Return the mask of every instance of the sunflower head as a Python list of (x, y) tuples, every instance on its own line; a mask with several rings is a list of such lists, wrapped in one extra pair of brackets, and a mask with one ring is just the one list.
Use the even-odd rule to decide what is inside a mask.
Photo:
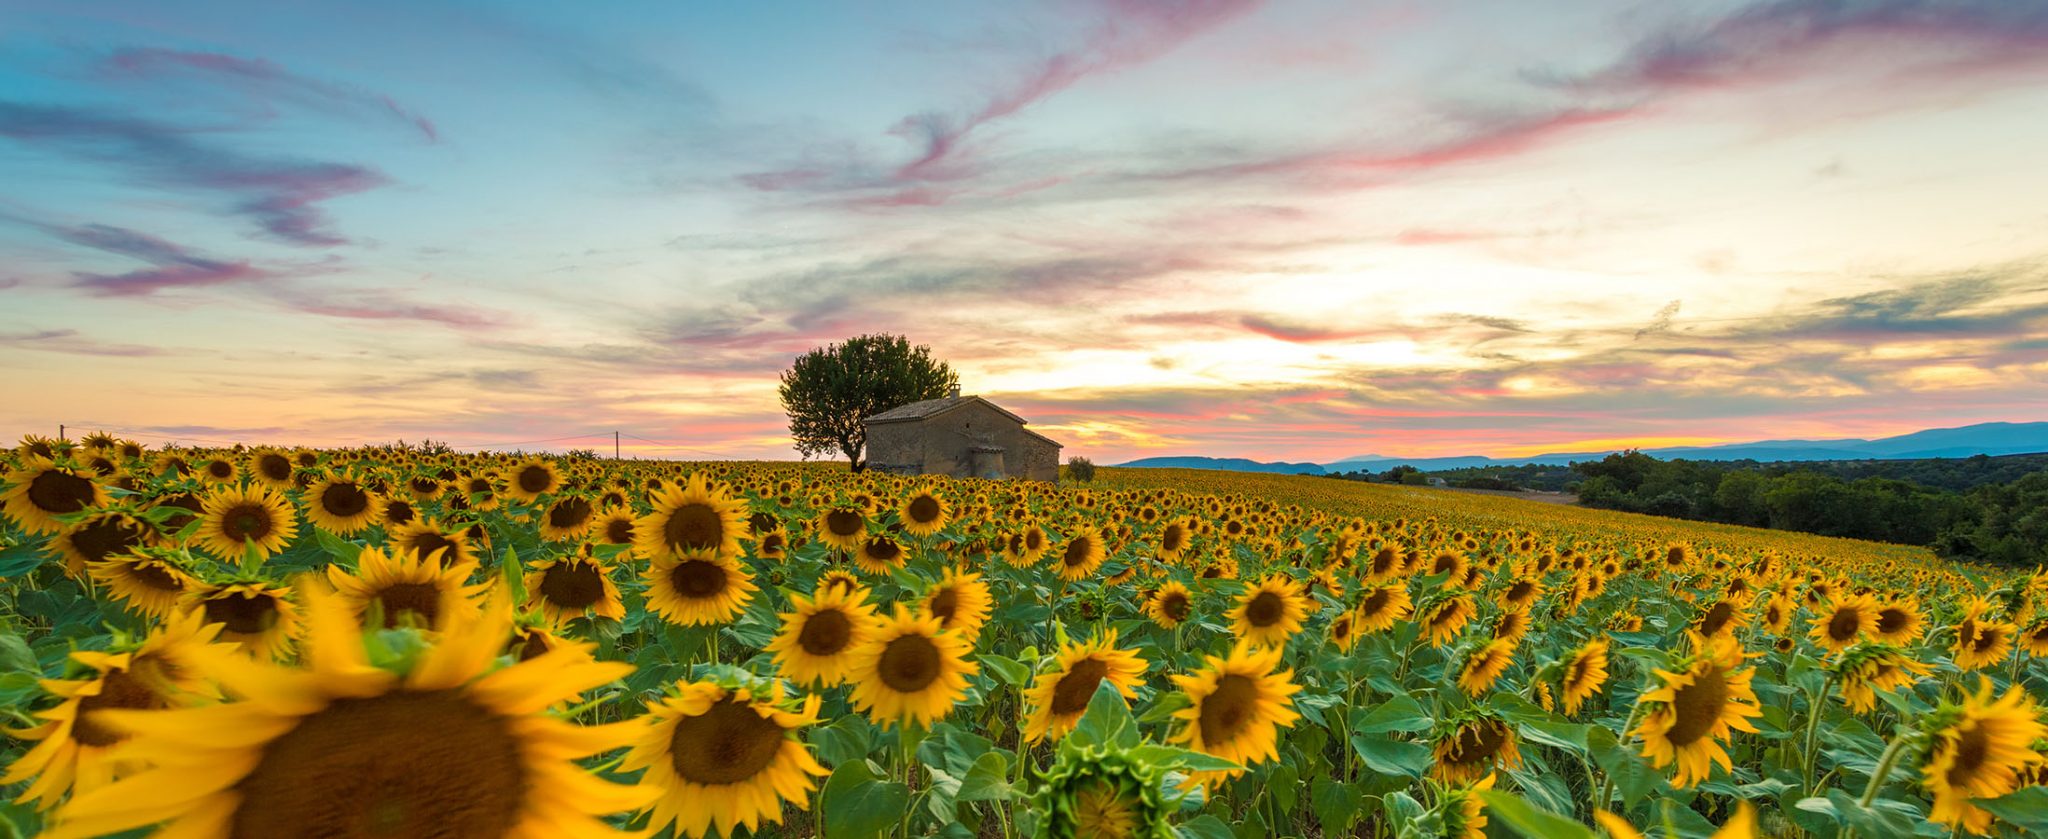
[(1166, 800), (1161, 788), (1167, 769), (1142, 759), (1138, 752), (1112, 744), (1093, 743), (1084, 745), (1070, 740), (1062, 743), (1031, 799), (1033, 809), (1042, 814), (1037, 839), (1059, 839), (1063, 837), (1090, 837), (1094, 839), (1170, 839), (1176, 834), (1167, 819), (1176, 808)]
[(1142, 682), (1146, 664), (1136, 652), (1117, 648), (1117, 635), (1113, 629), (1087, 642), (1065, 644), (1056, 658), (1054, 668), (1039, 675), (1023, 696), (1026, 711), (1022, 727), (1026, 737), (1032, 741), (1060, 737), (1073, 728), (1088, 707), (1100, 685), (1107, 683), (1115, 687), (1127, 700), (1136, 698), (1135, 688)]
[(669, 486), (652, 494), (649, 499), (652, 511), (638, 520), (634, 528), (635, 552), (650, 559), (679, 560), (685, 558), (735, 559), (741, 554), (741, 535), (746, 534), (745, 503), (733, 497), (723, 484), (713, 486), (705, 473), (696, 473), (680, 486)]
[(114, 598), (125, 603), (133, 610), (157, 620), (163, 620), (177, 612), (179, 603), (197, 584), (194, 578), (184, 570), (177, 551), (150, 547), (88, 567), (91, 577), (105, 586)]
[(671, 622), (684, 625), (709, 625), (726, 623), (736, 618), (757, 590), (747, 571), (736, 559), (712, 554), (692, 557), (657, 557), (648, 564), (643, 573), (643, 579), (648, 585), (647, 606)]
[(942, 629), (956, 631), (969, 640), (976, 638), (992, 612), (994, 599), (979, 573), (964, 572), (957, 568), (947, 568), (942, 579), (927, 592), (921, 603), (922, 614), (939, 618)]
[(1192, 616), (1193, 608), (1192, 594), (1186, 586), (1176, 581), (1168, 581), (1160, 586), (1145, 602), (1145, 613), (1161, 628), (1173, 629)]
[(765, 649), (773, 655), (782, 676), (798, 683), (825, 686), (841, 684), (851, 671), (854, 652), (864, 645), (876, 619), (874, 612), (864, 601), (865, 589), (821, 585), (811, 598), (796, 594), (789, 595), (793, 611), (783, 614), (781, 630)]
[(1225, 616), (1232, 621), (1234, 632), (1241, 638), (1256, 644), (1271, 646), (1284, 646), (1287, 640), (1300, 630), (1309, 611), (1311, 601), (1296, 582), (1281, 574), (1267, 575), (1256, 585), (1247, 589), (1236, 605)]
[(828, 774), (797, 735), (800, 729), (818, 723), (819, 697), (812, 695), (799, 702), (785, 696), (780, 681), (757, 684), (705, 680), (677, 682), (662, 698), (650, 702), (636, 741), (620, 763), (625, 771), (645, 770), (638, 785), (655, 796), (649, 828), (657, 831), (673, 824), (680, 836), (705, 837), (713, 830), (728, 837), (743, 825), (751, 834), (763, 823), (781, 823), (785, 802), (807, 810), (815, 776)]
[(848, 680), (854, 685), (850, 700), (876, 723), (892, 725), (914, 724), (927, 725), (946, 716), (967, 691), (967, 676), (979, 670), (978, 665), (966, 660), (973, 646), (957, 634), (941, 629), (939, 618), (914, 614), (898, 602), (893, 617), (878, 619), (864, 643), (853, 651)]
[(1922, 724), (1929, 737), (1920, 759), (1921, 786), (1934, 798), (1929, 820), (1980, 835), (1990, 832), (1992, 815), (1971, 803), (1970, 799), (2000, 797), (2017, 789), (2021, 773), (2041, 766), (2047, 758), (2033, 749), (2033, 742), (2048, 737), (2048, 726), (2041, 721), (2042, 712), (2017, 685), (1994, 700), (1990, 680), (1980, 677), (1978, 690), (1958, 701), (1946, 701)]
[(1713, 763), (1730, 769), (1732, 765), (1724, 746), (1732, 730), (1757, 731), (1749, 719), (1763, 714), (1751, 684), (1754, 668), (1739, 668), (1745, 655), (1733, 639), (1724, 636), (1711, 638), (1690, 632), (1693, 653), (1675, 663), (1672, 670), (1654, 670), (1659, 686), (1639, 696), (1639, 725), (1632, 734), (1643, 738), (1643, 754), (1659, 768), (1677, 763), (1676, 787), (1688, 788), (1709, 777)]
[(1299, 718), (1290, 697), (1301, 688), (1292, 682), (1292, 670), (1275, 671), (1283, 652), (1278, 648), (1256, 648), (1242, 641), (1226, 656), (1206, 656), (1206, 666), (1191, 674), (1170, 677), (1189, 700), (1189, 706), (1173, 713), (1183, 724), (1171, 740), (1192, 749), (1245, 766), (1277, 758), (1277, 728), (1292, 726)]
[(90, 474), (74, 468), (59, 465), (47, 458), (33, 455), (1, 477), (7, 486), (0, 494), (0, 508), (23, 529), (38, 534), (57, 532), (65, 526), (57, 517), (107, 505), (110, 494)]
[(279, 553), (296, 534), (298, 525), (295, 506), (280, 492), (266, 486), (237, 487), (222, 486), (204, 497), (196, 543), (229, 563), (242, 560), (247, 556), (266, 557)]
[(899, 518), (906, 532), (917, 537), (931, 536), (945, 527), (952, 514), (951, 506), (930, 487), (918, 490), (905, 500), (899, 512)]
[(1518, 742), (1514, 729), (1490, 710), (1476, 706), (1451, 713), (1438, 721), (1431, 734), (1433, 762), (1431, 776), (1447, 783), (1465, 783), (1478, 780), (1497, 769), (1512, 770), (1522, 765)]

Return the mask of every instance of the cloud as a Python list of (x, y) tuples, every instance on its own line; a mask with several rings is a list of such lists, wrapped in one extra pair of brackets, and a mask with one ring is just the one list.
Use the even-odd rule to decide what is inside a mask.
[(30, 332), (0, 333), (0, 345), (23, 349), (80, 355), (119, 357), (141, 357), (160, 356), (170, 354), (161, 348), (135, 344), (103, 343), (82, 337), (76, 329), (53, 329)]
[(229, 262), (203, 257), (171, 242), (133, 230), (104, 224), (89, 224), (67, 227), (30, 223), (57, 238), (77, 245), (150, 263), (154, 267), (120, 274), (73, 272), (73, 285), (99, 296), (141, 296), (171, 289), (199, 287), (271, 279), (280, 275), (245, 262)]
[(327, 229), (327, 220), (318, 203), (384, 185), (388, 180), (375, 170), (346, 164), (261, 157), (232, 151), (198, 139), (199, 131), (92, 109), (0, 101), (0, 136), (126, 170), (141, 183), (152, 187), (223, 196), (229, 213), (244, 217), (276, 239), (304, 246), (331, 246), (347, 242)]
[(503, 312), (478, 307), (441, 305), (417, 302), (396, 291), (371, 288), (352, 288), (335, 292), (298, 288), (276, 288), (269, 295), (279, 304), (294, 311), (334, 318), (380, 321), (411, 321), (435, 323), (460, 329), (486, 329), (505, 326), (512, 322), (511, 316)]
[(1682, 301), (1678, 300), (1673, 300), (1658, 310), (1650, 324), (1641, 329), (1637, 330), (1634, 336), (1635, 340), (1639, 340), (1648, 335), (1669, 330), (1673, 319), (1681, 311)]
[(204, 52), (151, 48), (128, 48), (116, 52), (99, 63), (104, 76), (112, 79), (145, 80), (192, 77), (233, 86), (252, 98), (266, 101), (276, 99), (322, 111), (369, 115), (399, 121), (431, 142), (439, 142), (439, 133), (433, 121), (398, 104), (389, 96), (296, 74), (271, 61), (238, 57), (216, 52)]

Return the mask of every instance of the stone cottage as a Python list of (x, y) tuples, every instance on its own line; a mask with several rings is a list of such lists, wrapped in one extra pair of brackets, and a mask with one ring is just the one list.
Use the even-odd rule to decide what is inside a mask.
[(866, 453), (869, 468), (897, 474), (928, 474), (995, 479), (1017, 478), (1057, 482), (1061, 444), (1024, 427), (1028, 421), (978, 396), (962, 396), (956, 387), (950, 396), (911, 403), (865, 419), (867, 440)]

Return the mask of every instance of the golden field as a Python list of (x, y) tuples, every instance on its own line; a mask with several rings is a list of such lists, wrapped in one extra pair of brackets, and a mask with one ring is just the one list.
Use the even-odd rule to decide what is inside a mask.
[(1091, 485), (1055, 485), (856, 474), (824, 464), (629, 461), (375, 449), (154, 450), (99, 434), (78, 443), (31, 438), (0, 458), (0, 703), (10, 717), (3, 830), (52, 836), (790, 836), (1303, 837), (2033, 835), (2048, 828), (2041, 655), (2048, 655), (2048, 576), (1954, 565), (1915, 548), (1644, 517), (1438, 490), (1281, 475), (1105, 468)]

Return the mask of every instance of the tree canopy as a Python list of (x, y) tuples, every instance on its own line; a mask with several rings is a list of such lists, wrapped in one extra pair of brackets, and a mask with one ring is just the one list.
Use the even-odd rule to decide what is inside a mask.
[(894, 335), (863, 335), (805, 353), (780, 377), (780, 394), (797, 450), (806, 457), (835, 451), (847, 458), (853, 472), (865, 469), (865, 418), (914, 402), (946, 396), (959, 380), (947, 363), (933, 359), (928, 346), (912, 346), (905, 337)]

